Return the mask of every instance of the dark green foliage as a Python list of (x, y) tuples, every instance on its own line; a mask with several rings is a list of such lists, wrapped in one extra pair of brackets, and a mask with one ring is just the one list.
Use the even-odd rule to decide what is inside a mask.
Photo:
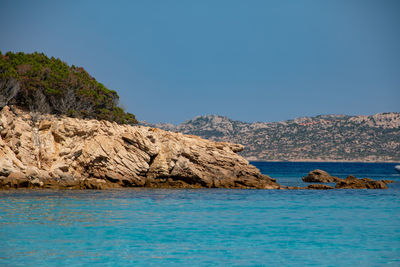
[(15, 92), (15, 90), (10, 90), (10, 85), (18, 84), (18, 91), (16, 95), (11, 97), (2, 97), (8, 101), (2, 104), (14, 104), (38, 112), (46, 113), (61, 114), (73, 117), (86, 118), (102, 119), (119, 123), (136, 124), (137, 120), (133, 114), (127, 113), (118, 106), (119, 95), (114, 91), (110, 90), (90, 76), (82, 67), (70, 66), (55, 57), (49, 58), (42, 53), (36, 53), (29, 54), (8, 52), (3, 55), (0, 51), (0, 90), (1, 94), (7, 94), (4, 92)]

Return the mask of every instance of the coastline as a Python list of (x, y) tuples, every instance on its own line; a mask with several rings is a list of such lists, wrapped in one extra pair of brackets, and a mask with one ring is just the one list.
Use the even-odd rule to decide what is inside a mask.
[(372, 161), (352, 160), (345, 160), (347, 161), (339, 160), (326, 160), (308, 159), (288, 160), (256, 160), (248, 158), (245, 159), (249, 161), (250, 162), (290, 162), (303, 163), (301, 162), (308, 163), (313, 163), (311, 162), (320, 163), (328, 163), (332, 162), (337, 163), (399, 163), (400, 165), (400, 160), (398, 161)]
[(37, 118), (27, 111), (14, 106), (6, 106), (0, 112), (0, 187), (5, 189), (10, 188), (49, 188), (72, 189), (102, 189), (128, 187), (172, 188), (234, 188), (279, 189), (280, 185), (273, 179), (266, 175), (261, 174), (259, 170), (237, 153), (243, 150), (243, 145), (224, 142), (216, 142), (195, 136), (170, 132), (159, 129), (142, 126), (123, 125), (102, 120), (87, 120), (41, 113)]
[[(159, 188), (222, 188), (247, 189), (335, 189), (331, 186), (314, 185), (293, 187), (279, 184), (275, 179), (263, 173), (238, 153), (243, 151), (244, 146), (232, 143), (211, 141), (197, 136), (171, 132), (155, 128), (140, 126), (121, 125), (101, 120), (87, 120), (47, 114), (42, 114), (37, 117), (27, 111), (14, 106), (6, 106), (0, 112), (0, 183), (0, 189), (27, 188), (87, 189), (131, 188), (136, 187)], [(384, 181), (365, 181), (361, 178), (352, 182), (356, 189), (387, 189)], [(296, 162), (341, 162), (335, 161), (302, 159)], [(341, 189), (340, 185), (336, 185), (336, 189)]]

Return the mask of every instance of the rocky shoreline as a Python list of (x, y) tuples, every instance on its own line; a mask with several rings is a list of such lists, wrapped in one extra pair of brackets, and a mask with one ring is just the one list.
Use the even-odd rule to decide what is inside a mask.
[[(216, 186), (186, 185), (182, 183), (178, 184), (172, 180), (174, 178), (167, 178), (161, 179), (161, 183), (155, 184), (133, 185), (120, 180), (102, 179), (97, 178), (69, 179), (63, 176), (57, 177), (50, 177), (50, 175), (43, 172), (30, 173), (16, 172), (12, 172), (6, 177), (0, 177), (0, 190), (19, 189), (25, 188), (26, 189), (96, 189), (98, 190), (116, 188), (138, 187), (161, 188), (217, 188)], [(395, 182), (392, 180), (379, 180), (379, 181), (368, 178), (364, 178), (358, 179), (351, 175), (350, 175), (345, 179), (339, 179), (336, 183), (335, 187), (324, 184), (320, 184), (324, 182), (314, 181), (318, 184), (311, 184), (304, 187), (278, 185), (274, 178), (268, 178), (273, 182), (279, 186), (272, 188), (264, 187), (251, 186), (230, 187), (222, 186), (219, 188), (233, 188), (264, 189), (297, 190), (319, 190), (342, 189), (388, 189), (387, 184)]]
[[(274, 178), (261, 174), (258, 169), (237, 153), (243, 150), (243, 145), (206, 140), (196, 136), (180, 134), (150, 127), (121, 125), (105, 121), (77, 119), (46, 114), (34, 114), (13, 106), (5, 106), (0, 112), (0, 189), (33, 188), (72, 189), (102, 189), (132, 187), (165, 188), (230, 188), (253, 189), (333, 189), (330, 185), (314, 184), (304, 187), (289, 187), (278, 184)], [(307, 175), (306, 182), (336, 182), (336, 188), (351, 188), (382, 189), (387, 188), (385, 181), (375, 181), (367, 178), (357, 179), (353, 177), (342, 179), (335, 177), (328, 181), (330, 175), (320, 170), (316, 170)]]
[(129, 187), (174, 188), (242, 188), (277, 189), (281, 186), (273, 179), (263, 174), (237, 153), (243, 150), (243, 146), (224, 142), (213, 142), (199, 137), (170, 132), (150, 127), (122, 125), (105, 121), (79, 119), (49, 115), (32, 114), (14, 106), (5, 106), (0, 112), (0, 189), (17, 188), (97, 189)]

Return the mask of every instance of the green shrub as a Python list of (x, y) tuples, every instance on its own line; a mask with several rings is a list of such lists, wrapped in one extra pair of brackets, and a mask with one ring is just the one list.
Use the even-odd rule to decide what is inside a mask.
[(1, 86), (5, 87), (8, 82), (13, 79), (18, 81), (19, 89), (18, 93), (9, 102), (16, 104), (22, 107), (30, 109), (31, 111), (48, 112), (55, 114), (61, 114), (74, 117), (87, 118), (103, 119), (120, 123), (136, 124), (137, 121), (134, 115), (126, 112), (118, 106), (119, 97), (116, 91), (108, 89), (85, 71), (82, 67), (70, 66), (58, 59), (53, 57), (49, 58), (42, 53), (36, 53), (27, 54), (20, 52), (16, 53), (8, 52), (5, 55), (0, 52), (0, 92), (7, 90)]

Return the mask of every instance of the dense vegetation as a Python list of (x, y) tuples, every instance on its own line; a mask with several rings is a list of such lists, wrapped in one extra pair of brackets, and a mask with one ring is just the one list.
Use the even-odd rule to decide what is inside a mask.
[(118, 105), (119, 96), (116, 92), (107, 88), (102, 84), (98, 82), (81, 67), (69, 66), (64, 62), (57, 58), (49, 58), (42, 53), (36, 53), (28, 54), (7, 52), (4, 56), (0, 51), (0, 110), (3, 106), (12, 104), (20, 106), (34, 112), (58, 114), (81, 118), (87, 118), (102, 119), (124, 124), (135, 124), (137, 121), (134, 115), (126, 112)]

